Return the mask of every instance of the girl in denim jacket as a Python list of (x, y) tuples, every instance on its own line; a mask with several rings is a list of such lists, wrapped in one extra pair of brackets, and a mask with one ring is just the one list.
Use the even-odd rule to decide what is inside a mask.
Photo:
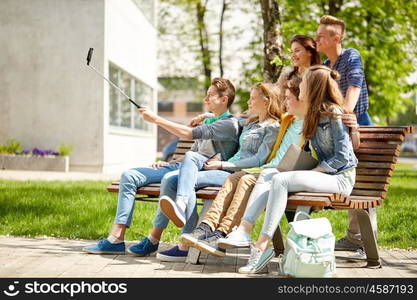
[[(274, 256), (274, 249), (267, 247), (283, 216), (287, 203), (288, 193), (301, 191), (335, 193), (350, 195), (355, 182), (355, 169), (357, 162), (349, 135), (348, 129), (341, 119), (341, 115), (344, 111), (343, 106), (343, 99), (336, 81), (339, 77), (339, 73), (321, 65), (309, 67), (304, 75), (300, 87), (300, 100), (302, 105), (296, 115), (303, 120), (303, 136), (307, 140), (313, 156), (318, 159), (319, 163), (317, 167), (310, 171), (296, 171), (279, 173), (273, 177), (261, 233), (255, 245), (252, 249), (247, 265), (239, 269), (239, 273), (257, 273), (262, 272), (266, 265)], [(255, 221), (258, 216), (251, 217), (245, 214), (242, 223)]]

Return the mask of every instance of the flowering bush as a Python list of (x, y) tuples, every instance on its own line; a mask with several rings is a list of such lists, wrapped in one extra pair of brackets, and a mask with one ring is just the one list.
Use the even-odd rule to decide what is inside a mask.
[(0, 144), (0, 154), (4, 153), (8, 154), (27, 155), (50, 156), (56, 156), (60, 155), (64, 156), (69, 155), (73, 150), (73, 146), (66, 144), (62, 144), (58, 147), (58, 151), (47, 149), (49, 150), (43, 150), (39, 148), (28, 149), (22, 150), (22, 146), (20, 142), (16, 140), (11, 139), (6, 141), (5, 145)]
[(60, 155), (60, 153), (56, 151), (52, 150), (43, 150), (38, 148), (34, 148), (31, 150), (26, 149), (20, 154), (31, 155), (38, 155), (42, 156), (51, 155), (57, 156), (55, 155)]

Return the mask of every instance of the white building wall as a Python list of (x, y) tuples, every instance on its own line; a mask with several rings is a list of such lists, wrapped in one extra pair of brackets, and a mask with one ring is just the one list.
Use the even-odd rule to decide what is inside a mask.
[(146, 20), (137, 7), (129, 0), (0, 0), (0, 143), (4, 143), (9, 137), (23, 142), (24, 148), (56, 149), (59, 144), (64, 143), (74, 145), (74, 150), (70, 157), (70, 170), (92, 171), (97, 172), (107, 171), (112, 172), (153, 160), (156, 155), (156, 133), (120, 133), (110, 132), (109, 124), (108, 85), (86, 66), (86, 55), (89, 47), (95, 48), (92, 63), (99, 70), (108, 76), (108, 58), (113, 62), (152, 87), (156, 87), (156, 31)]
[[(142, 13), (132, 1), (128, 0), (108, 0), (106, 3), (106, 14), (105, 34), (106, 50), (105, 59), (116, 64), (119, 67), (145, 83), (154, 89), (154, 107), (156, 110), (157, 80), (157, 33), (155, 27), (151, 25)], [(157, 136), (156, 129), (154, 125), (152, 132), (134, 131), (122, 128), (116, 128), (109, 126), (109, 107), (108, 103), (109, 99), (108, 94), (105, 98), (107, 102), (105, 106), (106, 107), (104, 123), (105, 132), (104, 141), (104, 171), (109, 173), (123, 169), (140, 166), (146, 166), (156, 159)], [(108, 66), (106, 71), (108, 74)]]

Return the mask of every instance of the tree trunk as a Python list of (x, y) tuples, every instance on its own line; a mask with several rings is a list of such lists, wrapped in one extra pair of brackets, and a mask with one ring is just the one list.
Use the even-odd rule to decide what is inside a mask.
[(223, 47), (223, 26), (224, 14), (227, 8), (227, 5), (226, 0), (223, 0), (222, 7), (221, 15), (220, 15), (219, 42), (219, 61), (220, 77), (223, 77), (223, 72), (224, 74), (223, 67), (222, 53)]
[(283, 67), (284, 54), (283, 47), (283, 40), (281, 34), (281, 21), (278, 0), (260, 0), (261, 4), (263, 22), (264, 32), (264, 82), (276, 82), (280, 75)]
[(197, 20), (197, 24), (199, 36), (199, 40), (202, 58), (204, 73), (205, 78), (204, 83), (206, 91), (209, 87), (211, 82), (211, 59), (210, 55), (209, 46), (208, 34), (206, 26), (204, 19), (206, 10), (207, 0), (203, 5), (200, 0), (196, 4)]
[(327, 13), (330, 15), (335, 16), (337, 16), (341, 9), (342, 3), (343, 5), (343, 0), (329, 0), (329, 8)]

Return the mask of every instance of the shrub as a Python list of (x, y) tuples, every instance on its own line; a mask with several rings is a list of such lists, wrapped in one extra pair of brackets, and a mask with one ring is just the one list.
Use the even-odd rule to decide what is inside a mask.
[(8, 139), (4, 145), (0, 145), (0, 153), (15, 154), (22, 152), (22, 147), (21, 142), (18, 141), (13, 139)]
[(66, 156), (70, 154), (73, 150), (73, 146), (68, 144), (61, 144), (58, 148), (59, 155)]

